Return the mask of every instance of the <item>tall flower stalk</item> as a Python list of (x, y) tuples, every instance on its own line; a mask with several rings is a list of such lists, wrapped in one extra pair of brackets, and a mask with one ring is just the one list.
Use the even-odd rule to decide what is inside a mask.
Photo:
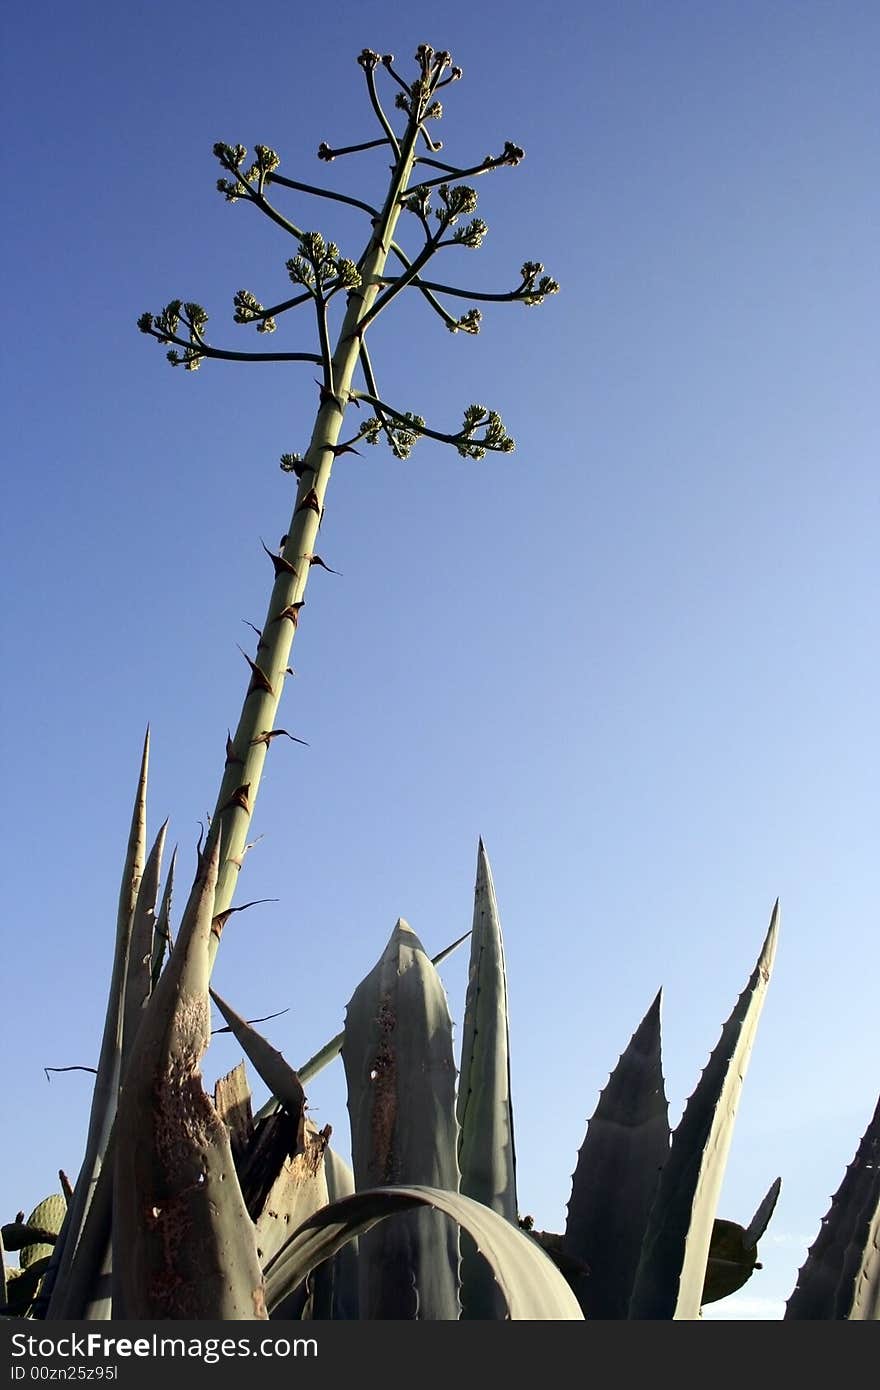
[[(323, 143), (317, 152), (324, 161), (378, 147), (393, 154), (390, 180), (381, 207), (278, 175), (279, 156), (266, 146), (256, 145), (254, 163), (246, 169), (246, 148), (218, 143), (214, 151), (225, 172), (217, 186), (229, 201), (248, 201), (288, 232), (297, 244), (297, 254), (287, 261), (288, 275), (299, 291), (289, 300), (267, 308), (245, 289), (235, 295), (235, 320), (270, 335), (281, 315), (311, 301), (316, 319), (318, 352), (232, 352), (209, 345), (204, 333), (208, 315), (198, 304), (173, 301), (158, 315), (143, 314), (138, 327), (169, 346), (169, 361), (192, 371), (206, 359), (311, 362), (321, 369), (319, 404), (309, 444), (303, 455), (284, 454), (281, 464), (299, 477), (295, 505), (280, 551), (268, 554), (275, 572), (272, 592), (253, 658), (245, 655), (251, 674), (236, 731), (228, 740), (224, 770), (203, 853), (209, 855), (219, 837), (222, 846), (215, 896), (212, 960), (233, 899), (266, 757), (275, 737), (291, 736), (275, 724), (311, 566), (325, 564), (315, 549), (334, 460), (361, 440), (376, 444), (383, 436), (397, 457), (407, 457), (418, 438), (428, 437), (454, 446), (463, 457), (480, 458), (488, 451), (509, 452), (515, 446), (498, 413), (475, 404), (466, 409), (460, 429), (450, 432), (429, 427), (421, 417), (387, 403), (379, 395), (366, 341), (369, 328), (405, 289), (416, 289), (451, 331), (478, 332), (481, 312), (474, 307), (456, 318), (443, 303), (449, 297), (536, 304), (559, 288), (535, 261), (523, 265), (519, 285), (504, 294), (482, 294), (422, 277), (425, 266), (447, 247), (479, 248), (488, 228), (475, 216), (477, 193), (461, 180), (521, 161), (523, 151), (508, 141), (501, 154), (462, 169), (434, 158), (440, 147), (428, 133), (427, 124), (443, 115), (437, 92), (462, 76), (449, 55), (422, 44), (416, 53), (417, 77), (407, 84), (395, 69), (393, 57), (364, 50), (357, 59), (364, 72), (371, 105), (383, 133), (380, 138), (335, 150)], [(336, 245), (288, 220), (269, 200), (266, 189), (280, 187), (356, 206), (370, 217), (372, 231), (357, 262), (342, 257)], [(395, 106), (407, 117), (403, 132), (395, 133), (377, 91), (376, 75), (382, 69), (397, 87)], [(425, 239), (414, 257), (406, 254), (394, 238), (403, 211), (416, 217)], [(347, 406), (364, 402), (374, 412), (349, 440), (340, 442)], [(329, 323), (332, 300), (345, 293), (346, 307), (335, 345), (331, 346)], [(400, 267), (394, 275), (385, 273), (391, 256)]]

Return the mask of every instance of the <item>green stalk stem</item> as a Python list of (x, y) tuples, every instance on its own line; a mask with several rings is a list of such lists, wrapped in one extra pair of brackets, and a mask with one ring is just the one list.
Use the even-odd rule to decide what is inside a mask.
[[(222, 832), (222, 850), (214, 907), (214, 921), (231, 906), (269, 743), (263, 736), (273, 730), (288, 668), (299, 608), (303, 599), (340, 432), (360, 352), (364, 324), (377, 296), (415, 158), (418, 124), (416, 112), (408, 124), (393, 171), (384, 206), (360, 262), (362, 284), (348, 295), (348, 306), (331, 362), (332, 398), (324, 391), (305, 459), (293, 513), (277, 573), (254, 661), (267, 680), (253, 674), (230, 749), (204, 852), (207, 856)], [(211, 942), (212, 962), (220, 939), (215, 930)]]

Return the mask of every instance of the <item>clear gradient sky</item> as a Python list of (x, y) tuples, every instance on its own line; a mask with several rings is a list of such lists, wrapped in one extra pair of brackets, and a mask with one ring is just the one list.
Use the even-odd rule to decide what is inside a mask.
[[(510, 289), (524, 260), (541, 260), (563, 289), (542, 307), (487, 306), (479, 337), (451, 336), (419, 301), (377, 323), (371, 350), (385, 397), (449, 430), (474, 399), (500, 410), (518, 447), (475, 464), (426, 441), (403, 463), (381, 448), (338, 460), (328, 494), (320, 551), (341, 576), (313, 572), (280, 721), (310, 744), (272, 748), (238, 899), (278, 898), (229, 920), (214, 981), (247, 1017), (288, 1009), (265, 1032), (297, 1065), (340, 1028), (346, 1003), (403, 915), (432, 954), (469, 927), (478, 836), (491, 858), (506, 941), (520, 1204), (544, 1230), (562, 1230), (578, 1146), (607, 1076), (660, 985), (664, 987), (664, 1066), (675, 1122), (757, 957), (777, 895), (783, 916), (776, 965), (744, 1090), (719, 1214), (746, 1223), (774, 1177), (784, 1182), (757, 1276), (715, 1316), (777, 1317), (877, 1100), (878, 868), (878, 100), (880, 8), (870, 0), (546, 4), (350, 0), (311, 10), (273, 1), (124, 4), (30, 0), (7, 9), (2, 82), (5, 128), (3, 642), (5, 919), (3, 1221), (57, 1189), (59, 1166), (75, 1177), (84, 1144), (90, 1077), (77, 1071), (47, 1080), (42, 1067), (95, 1064), (103, 1019), (119, 878), (144, 727), (152, 724), (151, 833), (169, 815), (186, 889), (248, 675), (239, 652), (264, 614), (272, 572), (261, 549), (287, 530), (294, 489), (277, 458), (308, 443), (316, 397), (311, 366), (207, 364), (195, 375), (171, 369), (134, 321), (177, 297), (206, 305), (217, 344), (254, 350), (265, 342), (231, 321), (232, 293), (245, 286), (267, 304), (290, 292), (283, 263), (296, 249), (276, 226), (216, 193), (215, 140), (274, 146), (287, 176), (379, 198), (385, 155), (318, 164), (315, 149), (378, 135), (355, 57), (365, 45), (408, 61), (420, 41), (450, 50), (465, 79), (445, 91), (444, 153), (465, 165), (514, 139), (527, 159), (478, 181), (485, 248), (450, 254), (443, 273), (477, 289)], [(357, 258), (367, 234), (356, 213), (290, 193), (284, 206)], [(310, 1088), (312, 1115), (348, 1149), (340, 1063)], [(313, 350), (312, 322), (287, 315), (269, 347)], [(467, 962), (463, 952), (443, 967), (453, 1017), (461, 1024)], [(205, 1057), (209, 1084), (241, 1056), (224, 1036)]]

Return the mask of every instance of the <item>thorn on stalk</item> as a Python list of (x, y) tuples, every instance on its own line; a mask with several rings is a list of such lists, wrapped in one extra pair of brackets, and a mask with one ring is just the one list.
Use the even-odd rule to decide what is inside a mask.
[(308, 558), (310, 566), (318, 565), (331, 573), (341, 577), (341, 572), (331, 569), (318, 554), (313, 554), (305, 558)]
[(235, 754), (233, 741), (231, 737), (231, 733), (227, 731), (225, 767), (235, 763), (239, 764), (243, 764), (243, 759), (239, 757)]
[(325, 384), (315, 379), (315, 383), (319, 389), (319, 397), (321, 405), (332, 402), (342, 411), (344, 407), (341, 398), (333, 392), (331, 388)]
[(252, 678), (248, 693), (256, 689), (261, 690), (271, 695), (274, 693), (271, 683), (263, 670), (245, 652), (240, 646), (238, 648), (251, 668), (252, 672)]
[(294, 511), (297, 515), (301, 510), (308, 509), (313, 510), (319, 517), (321, 513), (321, 507), (316, 490), (312, 488), (299, 503)]
[(229, 908), (213, 917), (211, 925), (211, 931), (219, 937), (229, 917), (237, 912), (243, 911), (255, 905), (271, 902), (278, 902), (278, 899), (262, 899), (249, 902), (238, 907)]
[[(246, 1019), (245, 1022), (250, 1026), (257, 1023), (267, 1021), (282, 1016), (291, 1010), (288, 1008), (269, 1015), (251, 1019)], [(231, 1026), (227, 1025), (212, 1030), (212, 1035), (232, 1032)], [(214, 992), (210, 991), (213, 997)]]
[(251, 810), (249, 800), (250, 782), (237, 787), (227, 800), (219, 809), (219, 815), (227, 810), (235, 808), (244, 809), (249, 815)]
[(239, 870), (242, 868), (244, 858), (247, 854), (264, 836), (260, 835), (252, 842), (247, 843), (244, 847), (240, 855), (236, 856), (229, 855), (226, 861), (236, 866)]
[[(282, 556), (274, 553), (267, 547), (261, 537), (261, 543), (265, 551), (272, 561), (276, 577), (281, 573), (288, 573), (296, 576), (297, 572), (293, 565)], [(286, 543), (286, 536), (283, 543)]]
[(295, 629), (298, 625), (300, 609), (305, 605), (305, 600), (301, 600), (286, 606), (282, 611), (278, 613), (273, 621), (290, 620)]
[(270, 731), (264, 731), (250, 741), (252, 745), (264, 743), (268, 746), (273, 738), (283, 735), (298, 743), (309, 746), (308, 742), (292, 735), (286, 729), (274, 729)]
[(343, 401), (342, 397), (333, 392), (327, 385), (313, 378), (315, 384), (319, 389), (319, 395), (321, 403), (334, 402), (342, 412), (346, 404), (352, 404), (359, 405), (356, 396), (351, 392), (347, 392), (347, 400)]

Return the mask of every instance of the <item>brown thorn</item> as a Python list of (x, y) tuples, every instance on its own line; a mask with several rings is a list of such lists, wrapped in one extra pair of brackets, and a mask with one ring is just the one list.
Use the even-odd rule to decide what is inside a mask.
[(280, 901), (276, 899), (261, 899), (250, 902), (237, 907), (229, 908), (212, 918), (211, 930), (219, 937), (229, 917), (235, 913), (239, 912), (258, 904), (272, 902)]
[(345, 444), (341, 445), (331, 446), (331, 451), (334, 457), (338, 457), (346, 453), (353, 453), (361, 456), (359, 451), (349, 444)]
[(274, 729), (270, 731), (264, 731), (259, 735), (251, 740), (252, 745), (261, 743), (265, 743), (268, 746), (271, 740), (276, 737), (282, 735), (286, 736), (293, 741), (309, 746), (306, 741), (292, 735), (286, 729)]
[(242, 621), (254, 631), (257, 635), (259, 639), (262, 639), (263, 634), (261, 629), (252, 623), (247, 620), (242, 619)]
[(250, 783), (240, 785), (219, 809), (218, 815), (229, 809), (234, 808), (241, 808), (250, 814), (250, 807), (248, 795), (250, 787)]
[(314, 379), (319, 389), (320, 399), (321, 403), (334, 402), (342, 411), (342, 401), (327, 385)]
[(331, 573), (341, 576), (341, 572), (333, 570), (325, 563), (321, 557), (315, 554), (313, 554), (307, 557), (310, 565), (319, 565)]
[(261, 543), (265, 551), (272, 561), (275, 571), (276, 577), (281, 573), (289, 573), (295, 575), (297, 573), (293, 565), (282, 556), (272, 553), (261, 538)]
[(312, 509), (316, 514), (320, 515), (321, 509), (320, 504), (316, 490), (312, 487), (297, 506), (294, 513), (296, 514), (305, 509)]
[(227, 861), (233, 864), (240, 870), (243, 864), (243, 860), (246, 855), (264, 836), (260, 835), (252, 842), (247, 843), (239, 856), (229, 856)]
[(305, 600), (301, 600), (289, 605), (276, 615), (274, 621), (278, 621), (288, 619), (292, 622), (293, 626), (297, 627), (299, 619), (299, 611), (305, 604)]
[(265, 673), (239, 646), (239, 649), (251, 668), (252, 672), (252, 678), (248, 693), (255, 689), (259, 689), (271, 695), (274, 693), (271, 683)]
[(226, 755), (225, 766), (235, 763), (242, 764), (243, 760), (234, 753), (234, 747), (231, 735), (228, 730), (226, 744)]
[[(245, 1021), (249, 1026), (259, 1022), (268, 1021), (285, 1014), (290, 1011), (289, 1007), (286, 1009), (267, 1016), (246, 1020)], [(228, 1025), (212, 1030), (212, 1035), (232, 1032), (231, 1026)]]

